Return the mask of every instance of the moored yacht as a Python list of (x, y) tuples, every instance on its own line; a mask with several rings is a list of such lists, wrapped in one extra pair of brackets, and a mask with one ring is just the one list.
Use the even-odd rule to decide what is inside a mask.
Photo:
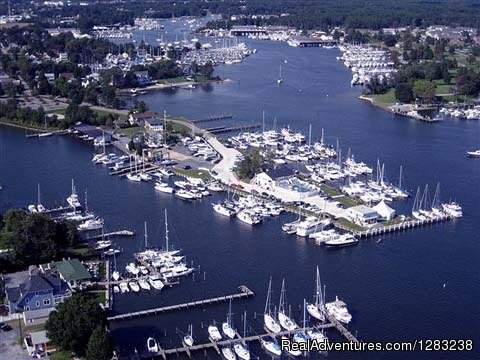
[(67, 198), (67, 203), (72, 207), (75, 209), (76, 208), (80, 208), (81, 206), (81, 204), (77, 195), (74, 183), (74, 181), (72, 178), (72, 192), (70, 196), (68, 197)]
[(295, 322), (290, 316), (286, 314), (286, 308), (285, 310), (286, 302), (286, 298), (285, 279), (283, 279), (282, 282), (282, 286), (278, 312), (277, 314), (279, 323), (281, 327), (288, 331), (293, 331), (298, 328), (297, 324)]
[(156, 182), (155, 186), (155, 190), (166, 193), (170, 193), (170, 194), (174, 192), (174, 189), (171, 187), (166, 183), (160, 182)]
[(103, 228), (104, 223), (103, 219), (97, 218), (95, 219), (90, 219), (85, 221), (77, 226), (77, 230), (81, 231), (94, 230), (100, 229)]
[(313, 303), (307, 303), (306, 309), (310, 316), (316, 319), (321, 321), (325, 321), (324, 308), (324, 303), (322, 291), (321, 286), (320, 275), (318, 266), (317, 265), (316, 273), (315, 294)]
[(281, 356), (281, 352), (282, 354), (281, 348), (276, 342), (272, 340), (268, 340), (264, 338), (261, 338), (260, 341), (262, 347), (270, 353), (277, 356)]
[(219, 214), (229, 217), (233, 217), (237, 214), (236, 213), (235, 209), (232, 208), (227, 206), (225, 203), (218, 203), (216, 204), (212, 204), (213, 206), (214, 211)]
[(270, 305), (271, 297), (271, 283), (272, 281), (270, 277), (270, 279), (268, 289), (266, 302), (264, 316), (264, 325), (267, 331), (271, 332), (272, 333), (277, 334), (281, 332), (281, 327), (277, 321), (275, 319), (272, 314), (270, 310), (271, 304)]
[(147, 340), (147, 347), (148, 351), (154, 353), (158, 353), (159, 349), (158, 345), (155, 339), (151, 337), (150, 336)]
[(236, 215), (237, 218), (241, 221), (247, 224), (252, 225), (256, 225), (260, 223), (261, 222), (261, 218), (256, 215), (252, 213), (248, 210), (240, 210)]
[(216, 341), (220, 341), (222, 338), (217, 326), (213, 325), (209, 325), (208, 328), (208, 333), (211, 340)]
[(328, 247), (343, 247), (350, 246), (358, 244), (359, 240), (352, 235), (350, 234), (343, 234), (338, 237), (337, 238), (325, 241), (324, 244)]
[(225, 346), (221, 348), (221, 350), (222, 354), (226, 360), (236, 360), (236, 356), (234, 352), (230, 346)]
[(334, 302), (326, 303), (325, 306), (327, 313), (332, 316), (337, 320), (343, 323), (347, 324), (351, 321), (352, 317), (347, 308), (346, 303), (338, 299), (337, 295), (336, 298)]

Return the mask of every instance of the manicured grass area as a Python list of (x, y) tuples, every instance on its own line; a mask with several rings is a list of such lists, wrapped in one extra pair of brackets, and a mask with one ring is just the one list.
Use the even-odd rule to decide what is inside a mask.
[(45, 111), (45, 113), (50, 114), (54, 114), (65, 115), (66, 109), (51, 109), (53, 110), (49, 110)]
[(136, 134), (145, 132), (144, 131), (144, 128), (139, 126), (133, 126), (135, 127), (130, 127), (118, 129), (115, 130), (115, 133), (123, 134), (127, 137), (129, 138), (133, 138)]
[(395, 91), (394, 89), (390, 89), (390, 90), (383, 94), (368, 95), (367, 97), (374, 99), (376, 103), (387, 106), (393, 104), (397, 101), (395, 97)]
[(169, 128), (174, 132), (182, 134), (190, 134), (191, 131), (189, 127), (180, 123), (176, 122), (168, 122), (168, 119), (167, 122), (168, 126), (167, 130)]
[(59, 351), (52, 352), (50, 356), (50, 360), (71, 360), (72, 357), (71, 356), (70, 352), (66, 351), (59, 350)]
[(341, 195), (341, 194), (338, 190), (333, 187), (326, 184), (322, 184), (320, 187), (322, 191), (326, 194), (330, 196), (334, 196)]
[(443, 84), (439, 85), (436, 85), (436, 89), (435, 92), (437, 95), (440, 94), (448, 94), (452, 93), (451, 85)]
[(179, 77), (175, 78), (167, 79), (158, 80), (158, 83), (161, 84), (173, 84), (182, 82), (186, 82), (188, 81), (186, 77)]
[(117, 117), (123, 120), (127, 120), (128, 116), (123, 114), (118, 114), (117, 112), (113, 111), (104, 110), (92, 109), (93, 112), (100, 116), (105, 116), (111, 114), (112, 114), (114, 118), (118, 118)]
[(355, 206), (363, 203), (359, 200), (354, 199), (347, 196), (342, 196), (334, 199), (335, 200), (349, 207), (354, 206)]
[(382, 221), (382, 225), (387, 226), (397, 224), (399, 224), (407, 220), (402, 218), (402, 217), (399, 216), (395, 218), (394, 219), (383, 222)]
[(72, 257), (89, 258), (95, 255), (95, 251), (92, 249), (88, 247), (84, 247), (72, 248), (73, 247), (69, 248), (68, 247), (67, 251)]
[(341, 218), (334, 223), (337, 225), (341, 225), (339, 226), (344, 227), (350, 229), (354, 231), (362, 231), (366, 230), (365, 228), (349, 221), (347, 219)]
[(176, 174), (183, 176), (195, 178), (200, 178), (204, 180), (207, 180), (211, 178), (211, 176), (209, 172), (205, 170), (193, 169), (191, 169), (187, 170), (176, 167), (174, 167), (173, 170)]

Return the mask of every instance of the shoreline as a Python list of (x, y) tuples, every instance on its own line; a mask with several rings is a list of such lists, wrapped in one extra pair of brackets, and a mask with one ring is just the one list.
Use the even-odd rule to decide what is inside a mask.
[(369, 103), (371, 104), (371, 105), (390, 113), (394, 113), (391, 108), (387, 105), (382, 105), (375, 101), (375, 99), (369, 97), (364, 95), (361, 95), (356, 98)]
[(29, 130), (34, 131), (40, 133), (44, 133), (56, 131), (61, 131), (63, 130), (58, 128), (46, 129), (36, 128), (28, 125), (24, 125), (19, 123), (10, 122), (2, 120), (0, 120), (0, 126), (2, 125), (6, 126), (15, 127), (21, 129)]

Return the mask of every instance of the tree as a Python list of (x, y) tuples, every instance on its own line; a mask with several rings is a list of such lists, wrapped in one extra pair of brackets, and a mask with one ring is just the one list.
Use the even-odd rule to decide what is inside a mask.
[(428, 102), (432, 102), (435, 96), (435, 85), (433, 82), (426, 80), (420, 79), (415, 81), (412, 89), (414, 97), (418, 98), (423, 101)]
[(407, 83), (400, 83), (396, 86), (395, 91), (395, 98), (401, 102), (403, 103), (407, 103), (411, 102), (414, 98), (413, 96), (412, 87)]
[[(105, 313), (99, 306), (97, 298), (93, 295), (76, 293), (73, 296), (57, 306), (57, 310), (51, 313), (45, 325), (48, 338), (55, 344), (67, 351), (72, 351), (81, 356), (85, 354), (86, 349), (93, 331), (99, 326), (105, 326)], [(95, 344), (103, 341), (103, 335), (97, 332), (92, 344), (92, 352)]]
[(89, 339), (86, 354), (86, 360), (110, 360), (114, 349), (112, 340), (108, 332), (106, 331), (104, 326), (98, 325), (94, 330)]
[(48, 81), (44, 73), (45, 72), (40, 72), (39, 76), (38, 77), (38, 93), (41, 94), (50, 94), (51, 88), (51, 86)]
[(237, 172), (240, 177), (246, 179), (250, 179), (254, 177), (257, 173), (261, 171), (264, 165), (264, 159), (257, 149), (252, 151), (252, 152), (245, 154), (244, 158), (239, 164), (237, 168)]

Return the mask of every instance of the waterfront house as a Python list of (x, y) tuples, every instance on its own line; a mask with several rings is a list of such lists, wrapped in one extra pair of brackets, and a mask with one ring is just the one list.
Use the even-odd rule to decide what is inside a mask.
[(160, 120), (156, 118), (152, 118), (154, 119), (147, 119), (144, 121), (144, 125), (146, 130), (151, 133), (158, 133), (163, 131), (163, 121)]
[(375, 224), (379, 218), (379, 214), (373, 209), (364, 205), (357, 205), (346, 209), (344, 218), (345, 217), (355, 223), (362, 226), (367, 226)]
[(135, 125), (144, 126), (146, 120), (154, 120), (155, 116), (154, 112), (150, 111), (145, 111), (147, 112), (137, 113), (133, 113), (129, 115), (129, 121), (131, 125)]
[(41, 274), (38, 268), (31, 266), (28, 277), (18, 286), (6, 288), (6, 301), (8, 305), (10, 313), (32, 311), (42, 309), (53, 309), (55, 306), (71, 296), (72, 292), (67, 283), (57, 274)]
[(70, 259), (66, 260), (58, 261), (40, 265), (40, 269), (44, 275), (53, 274), (58, 274), (63, 281), (67, 283), (71, 290), (83, 288), (91, 283), (92, 276), (84, 265), (77, 259)]
[(290, 177), (294, 174), (292, 169), (285, 165), (281, 165), (273, 168), (267, 169), (263, 172), (256, 174), (252, 180), (251, 179), (251, 184), (256, 185), (266, 190), (274, 190), (280, 180), (286, 179)]

